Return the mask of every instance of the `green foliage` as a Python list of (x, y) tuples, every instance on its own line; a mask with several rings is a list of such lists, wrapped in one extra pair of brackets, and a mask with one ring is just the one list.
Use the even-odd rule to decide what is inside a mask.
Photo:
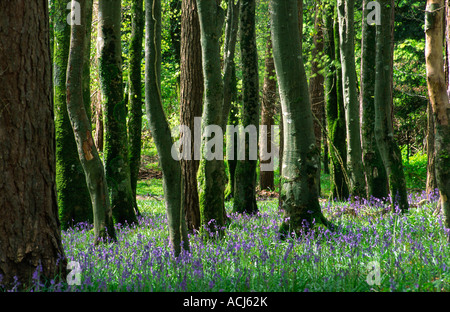
[(407, 150), (405, 146), (402, 149), (402, 156), (405, 175), (406, 183), (408, 189), (425, 189), (426, 185), (427, 169), (427, 154), (420, 151), (416, 152), (413, 156), (407, 157)]

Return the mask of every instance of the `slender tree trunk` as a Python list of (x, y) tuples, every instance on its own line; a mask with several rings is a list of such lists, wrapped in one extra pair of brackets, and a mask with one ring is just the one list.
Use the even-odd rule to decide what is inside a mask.
[[(93, 141), (91, 125), (86, 108), (83, 102), (83, 87), (82, 82), (84, 57), (85, 35), (86, 22), (82, 22), (81, 24), (72, 26), (71, 31), (71, 47), (68, 61), (67, 80), (67, 109), (68, 113), (75, 137), (79, 158), (86, 176), (86, 181), (90, 194), (93, 211), (95, 243), (98, 243), (105, 239), (110, 238), (115, 239), (115, 234), (111, 208), (103, 164), (99, 156)], [(89, 0), (79, 1), (83, 17), (87, 13), (86, 3)], [(84, 17), (82, 21), (87, 21)]]
[(344, 200), (348, 198), (348, 189), (345, 176), (346, 160), (346, 145), (345, 114), (342, 96), (341, 69), (335, 64), (340, 64), (339, 39), (337, 23), (334, 17), (337, 16), (336, 8), (332, 1), (325, 4), (326, 13), (324, 14), (325, 24), (325, 44), (324, 48), (325, 54), (330, 58), (329, 72), (325, 77), (325, 88), (326, 116), (328, 132), (328, 137), (330, 144), (331, 175), (332, 185), (332, 195), (333, 199)]
[(40, 282), (48, 282), (53, 279), (64, 281), (66, 276), (66, 260), (61, 240), (61, 232), (58, 214), (56, 187), (55, 142), (55, 130), (52, 95), (52, 70), (50, 54), (49, 21), (48, 1), (38, 1), (18, 0), (16, 1), (0, 1), (0, 171), (2, 176), (0, 180), (0, 274), (0, 288), (10, 289), (17, 284), (14, 280), (20, 283), (19, 290), (29, 286), (34, 272), (38, 272)]
[[(143, 45), (143, 35), (145, 20), (143, 8), (143, 0), (137, 0), (132, 2), (131, 12), (132, 16), (132, 29), (131, 40), (129, 50), (129, 101), (129, 118), (128, 122), (129, 140), (129, 154), (130, 180), (133, 198), (136, 202), (136, 191), (140, 165), (141, 161), (141, 155), (142, 117), (142, 108), (143, 104), (142, 93), (141, 65)], [(137, 203), (134, 201), (134, 207), (137, 211)]]
[[(256, 21), (255, 8), (256, 4), (255, 0), (243, 1), (241, 5), (240, 22), (240, 32), (241, 54), (243, 73), (243, 104), (242, 121), (244, 127), (254, 126), (258, 134), (259, 124), (259, 116), (260, 112), (259, 105), (259, 90), (258, 59), (256, 41)], [(256, 177), (257, 159), (250, 159), (250, 155), (252, 154), (250, 140), (250, 136), (245, 141), (245, 159), (237, 161), (235, 176), (234, 212), (256, 213), (258, 209), (256, 201)]]
[(426, 190), (427, 196), (431, 195), (437, 188), (436, 174), (435, 167), (435, 129), (433, 111), (432, 107), (430, 102), (428, 102), (427, 107), (427, 140), (426, 138), (427, 146), (427, 171)]
[(63, 228), (66, 229), (74, 224), (85, 221), (92, 222), (92, 207), (83, 169), (79, 159), (74, 135), (67, 111), (66, 98), (66, 75), (70, 41), (70, 33), (71, 27), (67, 21), (67, 15), (71, 12), (67, 10), (68, 1), (63, 0), (54, 0), (55, 12), (53, 17), (54, 27), (54, 94), (55, 116), (56, 150), (56, 174), (57, 194), (60, 220)]
[(145, 95), (146, 111), (149, 122), (151, 132), (156, 145), (163, 174), (163, 181), (164, 195), (169, 228), (171, 247), (177, 257), (180, 253), (182, 248), (189, 251), (189, 244), (185, 216), (182, 209), (182, 193), (181, 168), (180, 162), (172, 157), (171, 153), (173, 142), (170, 129), (163, 108), (162, 103), (160, 82), (161, 68), (161, 0), (146, 0), (145, 4), (146, 28), (145, 42), (146, 46), (145, 63)]
[[(234, 126), (239, 125), (239, 109), (236, 104), (237, 91), (236, 84), (235, 50), (237, 39), (237, 35), (239, 27), (240, 1), (228, 0), (225, 35), (224, 49), (224, 67), (223, 71), (224, 91), (224, 101), (223, 116), (224, 116), (222, 128), (225, 134), (227, 123)], [(237, 150), (234, 148), (234, 154), (232, 155), (227, 154), (227, 162), (229, 174), (228, 183), (225, 192), (225, 200), (230, 200), (234, 195), (235, 187), (235, 171), (237, 164)], [(237, 142), (237, 134), (233, 134), (233, 142)]]
[(297, 0), (270, 0), (270, 13), (272, 32), (273, 51), (276, 71), (279, 85), (283, 116), (284, 144), (282, 187), (281, 191), (282, 203), (285, 218), (290, 218), (282, 223), (280, 230), (282, 236), (288, 235), (293, 232), (298, 233), (302, 232), (304, 227), (313, 226), (313, 221), (317, 224), (324, 224), (328, 226), (328, 222), (322, 214), (318, 199), (316, 174), (319, 152), (315, 143), (312, 113), (308, 90), (308, 84), (302, 59), (302, 54), (300, 48), (300, 35), (298, 31), (298, 17), (289, 13), (298, 11)]
[(123, 94), (121, 43), (120, 22), (121, 24), (121, 2), (114, 0), (104, 0), (99, 2), (99, 28), (98, 32), (100, 44), (99, 49), (99, 66), (101, 87), (104, 102), (105, 126), (106, 133), (104, 151), (105, 167), (107, 180), (111, 198), (111, 205), (115, 222), (123, 224), (137, 222), (130, 177), (130, 170), (128, 158), (127, 126), (126, 121), (127, 111)]
[(180, 64), (181, 56), (181, 36), (182, 28), (181, 24), (182, 6), (182, 0), (170, 0), (170, 32), (171, 46), (172, 52), (175, 58), (176, 63)]
[(355, 0), (338, 0), (338, 14), (340, 42), (340, 53), (342, 68), (342, 80), (343, 96), (345, 112), (347, 139), (347, 172), (350, 182), (350, 195), (354, 196), (365, 197), (365, 180), (362, 162), (362, 156), (360, 132), (360, 114), (357, 89), (355, 62), (355, 48), (354, 39), (355, 35), (354, 26), (354, 10)]
[(399, 209), (404, 212), (408, 210), (408, 203), (405, 180), (402, 162), (401, 152), (394, 137), (392, 121), (393, 93), (393, 46), (394, 4), (393, 0), (378, 1), (381, 5), (381, 24), (377, 27), (376, 42), (376, 68), (374, 101), (375, 109), (375, 131), (376, 141), (388, 176), (390, 193), (393, 205), (398, 205)]
[[(316, 1), (315, 5), (314, 22), (314, 30), (312, 54), (311, 73), (309, 84), (309, 94), (310, 92), (312, 110), (314, 118), (314, 129), (316, 141), (316, 144), (319, 150), (319, 157), (321, 153), (322, 131), (324, 108), (324, 76), (319, 72), (322, 70), (320, 62), (323, 53), (324, 45), (323, 40), (322, 8), (322, 1)], [(321, 166), (321, 161), (319, 161), (319, 168), (317, 172), (317, 179), (320, 180)], [(318, 183), (318, 192), (320, 196), (320, 183)]]
[[(274, 119), (276, 96), (276, 77), (275, 68), (272, 51), (272, 42), (269, 34), (266, 44), (265, 69), (265, 74), (262, 94), (261, 109), (261, 125), (266, 127), (266, 131), (260, 133), (260, 155), (262, 155), (264, 146), (263, 141), (267, 142), (267, 152), (272, 154), (270, 142), (275, 139), (271, 129), (274, 124)], [(274, 171), (266, 171), (260, 170), (260, 177), (259, 182), (261, 191), (262, 190), (266, 189), (274, 191)], [(271, 162), (270, 160), (266, 160), (260, 159), (260, 166)]]
[(376, 45), (376, 25), (368, 25), (367, 17), (370, 12), (367, 9), (368, 0), (363, 0), (363, 18), (362, 23), (363, 27), (361, 65), (361, 98), (362, 119), (361, 126), (363, 159), (367, 183), (367, 195), (377, 198), (386, 198), (388, 195), (388, 183), (386, 171), (375, 139), (375, 113), (374, 100)]
[[(181, 53), (180, 76), (180, 116), (181, 124), (187, 126), (191, 131), (191, 147), (194, 147), (195, 142), (192, 133), (194, 126), (194, 117), (201, 117), (202, 111), (203, 89), (203, 80), (201, 50), (200, 33), (200, 27), (198, 17), (196, 0), (183, 0), (182, 4), (181, 23)], [(195, 159), (194, 148), (191, 148), (190, 156), (190, 160), (181, 159), (181, 168), (183, 179), (184, 208), (186, 212), (186, 222), (190, 231), (199, 230), (200, 226), (200, 218), (199, 201), (197, 187), (197, 172), (199, 164), (199, 160)]]
[[(428, 0), (426, 8), (425, 26), (426, 38), (425, 57), (426, 55), (427, 79), (428, 91), (433, 111), (435, 122), (436, 175), (440, 198), (441, 208), (445, 215), (444, 226), (448, 231), (450, 228), (450, 207), (449, 203), (450, 191), (450, 127), (449, 123), (450, 117), (450, 108), (449, 97), (446, 91), (447, 87), (443, 70), (444, 66), (444, 59), (443, 50), (444, 44), (443, 40), (444, 36), (443, 32), (445, 7), (444, 6), (444, 0)], [(450, 242), (450, 235), (447, 231), (447, 237)]]
[[(220, 151), (220, 146), (213, 144), (218, 140), (220, 145), (223, 139), (222, 125), (224, 121), (223, 110), (223, 100), (224, 90), (221, 72), (220, 53), (220, 40), (224, 18), (224, 13), (219, 1), (213, 1), (197, 0), (197, 5), (199, 17), (201, 33), (202, 53), (202, 65), (204, 81), (204, 107), (202, 119), (202, 155), (197, 176), (200, 206), (201, 224), (215, 232), (217, 230), (222, 234), (222, 228), (225, 223), (224, 208), (224, 194), (226, 179), (224, 168), (223, 153), (212, 152), (212, 146)], [(219, 125), (218, 131), (206, 134), (205, 129)]]

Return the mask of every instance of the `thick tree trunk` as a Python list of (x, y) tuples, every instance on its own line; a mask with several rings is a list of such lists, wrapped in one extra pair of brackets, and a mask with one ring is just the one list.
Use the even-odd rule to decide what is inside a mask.
[[(145, 21), (143, 6), (143, 0), (137, 0), (132, 2), (132, 31), (129, 52), (129, 101), (129, 117), (128, 121), (129, 141), (129, 154), (130, 180), (133, 197), (136, 201), (136, 190), (141, 160), (142, 110), (143, 103), (142, 98), (142, 87), (141, 70), (143, 34)], [(138, 203), (134, 203), (136, 209)]]
[[(187, 126), (191, 131), (191, 146), (194, 147), (194, 137), (192, 133), (194, 129), (194, 117), (201, 117), (202, 111), (203, 89), (203, 80), (201, 50), (200, 33), (200, 27), (198, 17), (196, 0), (183, 0), (182, 4), (181, 21), (181, 53), (180, 76), (180, 117), (181, 125)], [(195, 159), (194, 148), (191, 147), (190, 160), (181, 159), (181, 168), (183, 179), (183, 191), (184, 195), (183, 204), (186, 215), (187, 226), (190, 231), (199, 230), (200, 226), (200, 218), (199, 201), (197, 187), (197, 172), (199, 164), (199, 160)]]
[(339, 37), (337, 23), (334, 17), (337, 16), (336, 7), (331, 3), (327, 3), (325, 7), (326, 13), (324, 14), (325, 24), (325, 54), (330, 58), (329, 73), (325, 78), (325, 94), (326, 116), (328, 132), (328, 137), (330, 145), (331, 174), (332, 184), (332, 199), (344, 200), (348, 198), (348, 188), (346, 178), (346, 147), (345, 140), (346, 136), (345, 123), (345, 113), (343, 103), (342, 95), (341, 72), (340, 67), (336, 67), (336, 60), (340, 61), (339, 44)]
[(375, 116), (374, 97), (376, 54), (376, 26), (367, 24), (367, 15), (371, 12), (367, 10), (368, 0), (363, 0), (363, 18), (362, 23), (363, 27), (361, 65), (361, 104), (362, 114), (361, 127), (363, 159), (367, 182), (367, 195), (377, 198), (386, 198), (388, 195), (388, 183), (386, 171), (375, 139)]
[[(68, 60), (67, 81), (67, 109), (77, 146), (78, 156), (86, 176), (86, 182), (89, 190), (93, 211), (95, 243), (99, 243), (104, 239), (110, 238), (115, 239), (115, 234), (111, 208), (103, 164), (99, 156), (92, 139), (92, 131), (86, 108), (83, 102), (83, 82), (82, 82), (85, 47), (85, 23), (72, 26), (71, 31), (71, 47)], [(86, 2), (90, 0), (79, 1), (83, 16), (87, 13)], [(86, 21), (85, 16), (82, 21)]]
[(66, 260), (61, 240), (61, 231), (58, 216), (56, 185), (55, 148), (55, 133), (52, 94), (52, 79), (49, 31), (49, 14), (47, 1), (16, 0), (18, 1), (0, 1), (0, 171), (2, 176), (0, 182), (0, 286), (10, 290), (16, 284), (15, 277), (23, 290), (30, 285), (33, 273), (37, 271), (41, 282), (57, 279), (66, 280)]
[[(265, 61), (265, 74), (263, 86), (261, 106), (261, 125), (266, 127), (266, 131), (260, 133), (260, 155), (262, 155), (264, 151), (264, 146), (263, 141), (265, 141), (267, 145), (267, 152), (272, 154), (270, 141), (275, 140), (274, 134), (271, 128), (274, 124), (274, 120), (276, 96), (276, 76), (272, 50), (272, 42), (269, 34), (267, 39)], [(260, 189), (274, 190), (274, 171), (272, 170), (266, 171), (260, 170), (260, 180), (259, 178)], [(260, 158), (260, 165), (264, 165), (271, 162), (269, 160), (264, 160)]]
[[(225, 218), (224, 195), (226, 179), (222, 154), (217, 157), (207, 154), (211, 154), (211, 145), (217, 140), (222, 143), (223, 136), (223, 132), (217, 134), (217, 131), (211, 139), (211, 134), (205, 132), (205, 129), (210, 126), (221, 126), (224, 122), (223, 108), (224, 98), (223, 100), (224, 90), (221, 72), (220, 51), (220, 40), (224, 18), (224, 13), (218, 1), (213, 1), (197, 0), (197, 5), (199, 17), (201, 33), (202, 55), (202, 65), (204, 81), (204, 107), (202, 119), (202, 158), (200, 162), (197, 179), (198, 179), (198, 185), (200, 208), (201, 224), (208, 228), (212, 231), (222, 233), (222, 228), (225, 223)], [(216, 149), (222, 147), (215, 145)]]
[(393, 36), (394, 14), (394, 0), (379, 1), (381, 5), (381, 24), (377, 27), (376, 42), (376, 65), (375, 88), (375, 131), (376, 141), (388, 176), (391, 199), (394, 206), (398, 205), (399, 209), (404, 212), (408, 210), (408, 203), (405, 178), (403, 169), (401, 153), (394, 136), (394, 131), (392, 123), (393, 91)]
[[(242, 122), (244, 127), (253, 126), (258, 130), (259, 128), (259, 116), (260, 112), (259, 105), (259, 90), (258, 59), (256, 41), (256, 21), (255, 8), (256, 4), (255, 0), (242, 1), (240, 16), (240, 30), (241, 56), (243, 72), (243, 101)], [(251, 153), (250, 135), (245, 141), (245, 159), (238, 160), (235, 173), (234, 207), (233, 208), (235, 212), (256, 213), (258, 209), (256, 201), (256, 177), (257, 159), (250, 159)]]
[(56, 179), (59, 215), (62, 226), (65, 229), (77, 223), (87, 221), (92, 223), (92, 207), (83, 169), (79, 159), (74, 135), (67, 111), (66, 98), (66, 75), (70, 41), (70, 33), (71, 27), (67, 22), (67, 16), (69, 11), (67, 9), (67, 1), (63, 0), (55, 0), (54, 5), (55, 13), (53, 17), (54, 29), (54, 55), (53, 60), (54, 68), (54, 94), (55, 116), (56, 150)]
[(342, 87), (346, 121), (347, 143), (347, 172), (350, 182), (350, 195), (354, 196), (365, 197), (365, 180), (362, 162), (362, 156), (360, 132), (360, 112), (357, 91), (355, 60), (355, 48), (354, 39), (355, 35), (354, 26), (354, 10), (355, 0), (338, 0), (338, 12), (340, 45), (340, 53), (342, 68)]
[(106, 175), (111, 198), (111, 205), (115, 222), (123, 224), (137, 222), (133, 196), (130, 178), (130, 169), (128, 159), (127, 127), (126, 122), (127, 111), (123, 96), (121, 34), (120, 30), (121, 16), (121, 2), (114, 0), (104, 0), (99, 2), (99, 27), (98, 32), (100, 44), (99, 45), (99, 69), (101, 86), (104, 104), (105, 130), (104, 154)]
[(164, 195), (169, 228), (171, 247), (177, 257), (180, 253), (182, 248), (189, 251), (189, 244), (185, 216), (182, 210), (182, 195), (181, 166), (179, 161), (173, 158), (171, 153), (173, 142), (170, 129), (163, 109), (162, 102), (160, 85), (161, 65), (161, 0), (146, 0), (145, 4), (146, 28), (145, 42), (146, 46), (145, 64), (145, 95), (146, 111), (149, 122), (151, 132), (156, 145), (163, 174), (163, 181)]
[(300, 233), (307, 227), (316, 224), (328, 224), (321, 211), (318, 199), (317, 186), (318, 181), (316, 175), (318, 169), (319, 153), (315, 141), (312, 113), (308, 90), (308, 84), (302, 59), (302, 54), (300, 48), (300, 35), (298, 31), (298, 17), (289, 13), (298, 11), (297, 0), (270, 0), (273, 50), (275, 65), (279, 86), (283, 117), (284, 143), (282, 186), (281, 191), (282, 203), (285, 219), (280, 228), (281, 236), (289, 235), (293, 232)]
[[(450, 127), (449, 123), (450, 117), (450, 108), (449, 97), (446, 91), (447, 87), (443, 70), (444, 66), (443, 45), (444, 47), (443, 37), (444, 15), (445, 9), (444, 4), (444, 0), (427, 0), (425, 24), (426, 40), (425, 54), (426, 58), (427, 78), (428, 91), (435, 119), (435, 126), (436, 172), (437, 183), (440, 195), (441, 210), (443, 210), (445, 219), (444, 224), (446, 229), (450, 230), (450, 206), (449, 202), (450, 194)], [(450, 236), (447, 231), (448, 239), (450, 242)]]

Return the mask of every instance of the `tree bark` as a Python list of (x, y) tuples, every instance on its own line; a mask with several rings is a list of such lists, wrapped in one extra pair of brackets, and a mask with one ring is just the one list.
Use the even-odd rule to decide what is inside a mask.
[[(253, 126), (258, 130), (259, 128), (259, 116), (260, 112), (259, 105), (259, 90), (258, 59), (256, 41), (256, 21), (255, 8), (256, 4), (255, 0), (251, 0), (242, 2), (240, 16), (240, 30), (241, 56), (243, 72), (243, 101), (242, 122), (244, 127)], [(242, 213), (256, 213), (258, 209), (256, 201), (256, 177), (257, 159), (250, 159), (251, 152), (250, 149), (250, 135), (245, 141), (245, 159), (238, 160), (235, 173), (234, 211)]]
[[(131, 10), (132, 20), (132, 31), (129, 50), (129, 101), (129, 118), (128, 122), (129, 140), (129, 152), (130, 182), (134, 201), (136, 201), (136, 191), (140, 165), (141, 161), (141, 148), (142, 144), (141, 140), (142, 132), (142, 108), (143, 104), (142, 95), (142, 87), (141, 70), (143, 34), (145, 21), (143, 6), (143, 0), (137, 0), (132, 2)], [(137, 208), (137, 203), (134, 203), (135, 209)]]
[(349, 193), (346, 178), (346, 144), (345, 113), (343, 103), (340, 63), (339, 42), (338, 26), (336, 20), (337, 14), (336, 7), (332, 2), (328, 2), (325, 6), (326, 11), (324, 15), (325, 23), (325, 43), (324, 50), (330, 61), (329, 67), (329, 72), (325, 77), (325, 94), (326, 116), (330, 149), (331, 170), (332, 188), (332, 199), (347, 200)]
[(426, 140), (427, 144), (427, 169), (426, 192), (429, 197), (433, 193), (434, 193), (437, 188), (436, 174), (435, 163), (435, 129), (433, 111), (432, 107), (430, 102), (428, 102), (427, 107), (427, 136)]
[[(427, 78), (428, 91), (433, 111), (435, 123), (436, 175), (440, 198), (441, 208), (444, 213), (444, 226), (448, 231), (450, 228), (450, 207), (449, 203), (450, 191), (450, 127), (449, 123), (450, 117), (450, 108), (449, 97), (446, 91), (447, 87), (443, 70), (444, 66), (443, 45), (444, 47), (443, 37), (444, 15), (445, 9), (444, 4), (444, 0), (428, 0), (426, 8), (425, 26), (426, 40), (425, 54), (426, 58)], [(450, 235), (447, 231), (447, 237), (450, 242)]]
[[(263, 152), (262, 149), (264, 148), (262, 141), (265, 140), (267, 147), (267, 152), (271, 154), (271, 146), (270, 142), (275, 139), (271, 129), (274, 124), (274, 120), (276, 96), (276, 76), (272, 50), (272, 42), (269, 34), (266, 44), (265, 67), (265, 74), (263, 86), (261, 106), (261, 125), (266, 127), (266, 131), (260, 133), (260, 156)], [(274, 190), (274, 171), (264, 171), (260, 170), (260, 180), (259, 178), (260, 189)], [(263, 165), (271, 162), (269, 160), (264, 160), (260, 158), (260, 164)]]
[(355, 0), (338, 0), (338, 12), (340, 45), (340, 53), (342, 68), (342, 87), (346, 121), (347, 143), (347, 172), (350, 182), (349, 191), (351, 196), (365, 197), (365, 180), (362, 162), (362, 156), (360, 132), (360, 112), (357, 94), (356, 72), (355, 65), (355, 48), (354, 39), (355, 35), (354, 26), (354, 10)]
[(189, 244), (185, 216), (182, 209), (182, 196), (181, 167), (180, 162), (172, 157), (171, 153), (173, 142), (168, 122), (163, 109), (162, 102), (160, 85), (161, 65), (161, 4), (160, 0), (146, 0), (145, 5), (146, 34), (145, 36), (146, 52), (145, 57), (146, 61), (145, 70), (145, 100), (147, 117), (149, 121), (150, 129), (157, 148), (159, 158), (163, 174), (163, 183), (164, 193), (169, 229), (171, 247), (177, 257), (181, 253), (181, 249), (189, 250)]
[(201, 33), (202, 53), (202, 66), (204, 81), (204, 108), (202, 118), (202, 145), (201, 149), (202, 157), (200, 161), (197, 179), (198, 179), (198, 185), (200, 208), (201, 224), (213, 232), (217, 231), (222, 235), (225, 222), (224, 194), (226, 179), (223, 158), (219, 154), (219, 159), (213, 156), (211, 160), (207, 158), (209, 144), (218, 136), (222, 136), (224, 132), (215, 134), (211, 139), (205, 131), (206, 127), (211, 126), (219, 126), (224, 123), (223, 106), (224, 101), (223, 97), (224, 93), (224, 89), (221, 71), (220, 52), (220, 40), (224, 18), (224, 13), (218, 1), (197, 0), (197, 5), (199, 17)]
[(369, 12), (367, 9), (368, 0), (364, 0), (363, 3), (362, 39), (361, 72), (361, 105), (362, 113), (361, 128), (362, 142), (363, 160), (367, 182), (367, 197), (373, 196), (380, 199), (388, 197), (388, 181), (386, 172), (375, 138), (375, 116), (374, 97), (376, 54), (376, 25), (368, 25), (367, 18)]
[(54, 0), (55, 11), (53, 16), (54, 30), (54, 58), (53, 56), (54, 82), (55, 128), (56, 138), (56, 180), (59, 215), (63, 230), (77, 223), (87, 221), (92, 223), (92, 207), (83, 169), (79, 159), (74, 135), (67, 111), (66, 98), (66, 75), (70, 41), (70, 33), (71, 27), (67, 21), (68, 10), (67, 9), (67, 1), (63, 0)]
[(408, 201), (404, 174), (401, 153), (394, 136), (394, 131), (392, 121), (393, 93), (393, 52), (394, 0), (379, 1), (381, 5), (381, 24), (377, 26), (376, 41), (376, 68), (374, 101), (375, 109), (375, 132), (376, 140), (388, 177), (390, 194), (392, 202), (394, 206), (398, 205), (399, 209), (405, 213), (408, 209)]
[(121, 36), (120, 28), (121, 18), (121, 2), (114, 0), (105, 0), (99, 2), (99, 25), (98, 34), (100, 43), (99, 46), (99, 69), (101, 86), (104, 104), (105, 128), (104, 158), (107, 181), (110, 193), (112, 210), (115, 222), (123, 224), (127, 223), (129, 224), (137, 222), (130, 177), (130, 170), (128, 158), (127, 126), (126, 121), (127, 111), (123, 96)]
[(298, 31), (298, 16), (289, 13), (298, 11), (297, 0), (270, 0), (270, 15), (272, 31), (273, 52), (282, 106), (284, 139), (283, 169), (281, 194), (285, 220), (281, 223), (280, 232), (282, 237), (289, 236), (292, 232), (301, 233), (306, 227), (313, 226), (313, 222), (328, 225), (328, 222), (322, 214), (318, 199), (317, 186), (317, 175), (319, 156), (319, 152), (315, 143), (312, 114), (307, 81), (300, 48), (300, 35)]
[[(186, 126), (192, 131), (194, 128), (194, 117), (201, 117), (202, 111), (203, 89), (203, 80), (199, 21), (196, 2), (195, 0), (183, 0), (182, 4), (181, 21), (181, 53), (180, 76), (180, 120), (181, 124)], [(194, 148), (191, 148), (190, 160), (181, 159), (181, 170), (183, 178), (183, 187), (184, 199), (183, 205), (186, 212), (186, 220), (189, 231), (199, 230), (200, 226), (200, 218), (199, 201), (197, 187), (197, 172), (199, 164), (199, 160), (195, 159)], [(191, 147), (195, 144), (194, 138), (191, 134)]]
[[(324, 46), (323, 39), (322, 9), (322, 5), (321, 1), (316, 1), (315, 5), (314, 22), (314, 30), (312, 54), (311, 73), (309, 84), (309, 94), (310, 92), (312, 110), (314, 118), (314, 131), (316, 140), (316, 144), (321, 155), (322, 137), (322, 131), (324, 108), (324, 77), (320, 72), (322, 69), (320, 59), (322, 57)], [(319, 168), (317, 174), (318, 175), (317, 179), (320, 180), (321, 166), (321, 161), (319, 161)], [(319, 196), (321, 191), (320, 187), (320, 183), (318, 183), (318, 190)]]
[(0, 272), (0, 288), (10, 289), (18, 284), (13, 279), (20, 283), (19, 290), (31, 286), (33, 273), (38, 272), (40, 282), (66, 280), (66, 259), (61, 240), (61, 232), (58, 214), (56, 187), (55, 142), (55, 130), (52, 94), (52, 78), (49, 30), (49, 14), (47, 1), (35, 1), (17, 0), (17, 1), (0, 1), (0, 171), (2, 175), (0, 182)]

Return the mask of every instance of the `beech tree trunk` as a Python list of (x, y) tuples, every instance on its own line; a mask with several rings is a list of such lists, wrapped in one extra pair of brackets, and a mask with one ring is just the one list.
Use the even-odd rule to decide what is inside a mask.
[(273, 52), (282, 107), (283, 119), (284, 141), (283, 165), (281, 194), (282, 200), (282, 207), (285, 219), (280, 228), (281, 237), (289, 236), (292, 232), (301, 233), (305, 228), (313, 226), (313, 221), (317, 224), (329, 224), (323, 215), (318, 201), (317, 174), (319, 158), (319, 152), (315, 142), (312, 111), (308, 90), (308, 84), (302, 59), (302, 55), (300, 47), (300, 35), (298, 31), (298, 16), (289, 12), (298, 12), (297, 0), (270, 0), (270, 15), (272, 31)]
[(38, 271), (40, 282), (65, 280), (67, 272), (66, 267), (67, 262), (61, 240), (61, 231), (58, 212), (56, 188), (55, 131), (52, 92), (52, 78), (49, 30), (49, 14), (47, 1), (39, 1), (18, 0), (16, 1), (0, 1), (0, 171), (2, 176), (0, 180), (0, 274), (0, 289), (11, 289), (16, 284), (14, 277), (19, 284), (18, 289), (25, 289), (31, 285), (33, 273)]
[(406, 212), (409, 206), (408, 201), (401, 154), (400, 150), (394, 136), (394, 131), (392, 121), (393, 93), (393, 51), (394, 39), (393, 35), (394, 27), (394, 0), (380, 0), (381, 8), (381, 24), (377, 26), (376, 41), (376, 68), (374, 101), (375, 109), (375, 131), (376, 141), (388, 176), (390, 193), (393, 206), (397, 206), (402, 212)]
[(156, 145), (161, 166), (163, 173), (163, 183), (166, 212), (168, 220), (171, 247), (177, 257), (180, 253), (182, 248), (189, 251), (189, 244), (185, 216), (182, 209), (182, 197), (181, 168), (180, 162), (172, 157), (171, 153), (173, 142), (168, 122), (163, 109), (162, 102), (160, 85), (161, 79), (161, 0), (146, 0), (145, 5), (146, 34), (145, 36), (146, 52), (145, 57), (146, 61), (145, 70), (145, 95), (146, 111), (149, 122), (151, 132)]
[(127, 223), (129, 224), (137, 222), (135, 207), (131, 185), (130, 170), (128, 156), (128, 144), (126, 119), (127, 113), (126, 105), (124, 101), (124, 94), (122, 77), (121, 22), (121, 2), (116, 0), (103, 0), (99, 2), (99, 27), (98, 31), (99, 41), (99, 72), (104, 105), (105, 127), (104, 156), (106, 175), (111, 198), (111, 205), (115, 222), (123, 224)]
[(367, 18), (370, 11), (367, 10), (367, 6), (368, 0), (363, 0), (363, 11), (362, 30), (363, 28), (362, 41), (361, 70), (361, 103), (362, 115), (361, 126), (363, 159), (367, 183), (367, 195), (382, 199), (388, 197), (388, 181), (386, 172), (375, 138), (375, 117), (374, 96), (376, 56), (376, 25), (368, 25)]
[(67, 15), (71, 13), (67, 9), (68, 0), (55, 0), (53, 21), (54, 25), (54, 55), (53, 59), (54, 81), (55, 128), (56, 138), (56, 178), (59, 215), (62, 226), (65, 229), (77, 223), (87, 221), (92, 223), (92, 206), (84, 172), (78, 156), (77, 146), (67, 110), (66, 99), (66, 76), (70, 42), (70, 35), (71, 27), (67, 22)]
[[(449, 123), (450, 117), (450, 108), (449, 97), (446, 91), (447, 87), (444, 72), (444, 57), (443, 53), (444, 41), (443, 43), (444, 15), (445, 9), (444, 4), (444, 0), (427, 0), (425, 23), (426, 41), (425, 54), (426, 58), (427, 78), (428, 91), (433, 111), (435, 121), (435, 125), (436, 173), (437, 183), (440, 195), (441, 208), (444, 213), (444, 225), (447, 230), (450, 229), (450, 206), (449, 202), (450, 194), (450, 127)], [(447, 231), (447, 237), (450, 242), (450, 236)]]
[[(240, 32), (241, 54), (243, 73), (243, 100), (242, 121), (243, 127), (254, 126), (258, 134), (260, 109), (259, 108), (259, 90), (258, 59), (256, 41), (256, 21), (255, 8), (256, 4), (255, 0), (243, 1), (240, 8)], [(251, 151), (250, 137), (248, 136), (245, 141), (245, 159), (238, 160), (235, 173), (234, 207), (233, 208), (235, 212), (256, 213), (258, 209), (256, 201), (256, 177), (257, 159), (250, 159)]]
[(354, 196), (365, 197), (365, 180), (362, 160), (362, 156), (360, 132), (360, 113), (357, 89), (355, 62), (355, 47), (354, 40), (355, 36), (354, 25), (354, 12), (355, 0), (338, 0), (337, 3), (339, 25), (340, 47), (340, 53), (342, 68), (342, 87), (346, 121), (347, 143), (347, 172), (350, 182), (349, 189), (350, 195)]

